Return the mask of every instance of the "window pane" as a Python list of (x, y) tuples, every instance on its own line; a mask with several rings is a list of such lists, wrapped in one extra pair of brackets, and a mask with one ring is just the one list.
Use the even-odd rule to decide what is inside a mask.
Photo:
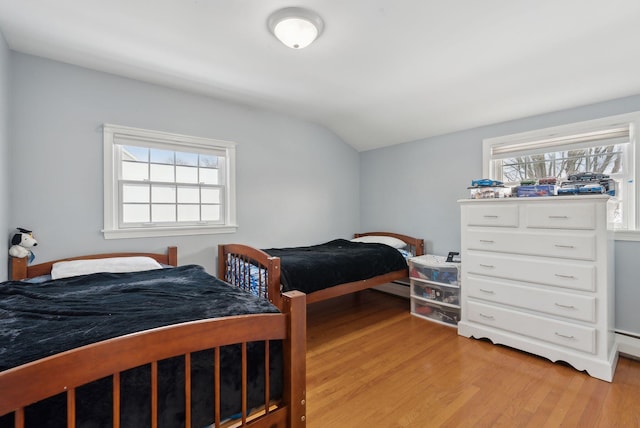
[(198, 171), (197, 167), (177, 166), (176, 169), (176, 181), (179, 183), (194, 183), (194, 184), (198, 183)]
[(122, 199), (125, 203), (129, 202), (148, 203), (149, 201), (149, 185), (141, 184), (143, 185), (128, 184), (124, 184), (122, 190)]
[(176, 222), (176, 216), (175, 205), (152, 204), (152, 222)]
[(150, 159), (152, 163), (174, 164), (174, 153), (173, 151), (157, 149), (150, 149)]
[(194, 166), (198, 166), (198, 154), (196, 153), (180, 152), (176, 152), (175, 155), (176, 156), (175, 163), (177, 165)]
[(199, 165), (202, 167), (218, 168), (218, 164), (219, 160), (224, 158), (219, 158), (218, 156), (206, 155), (200, 155), (200, 160)]
[(176, 191), (175, 186), (160, 186), (154, 185), (152, 188), (152, 202), (157, 203), (176, 203)]
[(200, 221), (199, 214), (199, 205), (178, 205), (178, 221), (182, 222), (189, 221)]
[(199, 189), (196, 187), (178, 187), (178, 203), (192, 203), (196, 204), (200, 203), (199, 193)]
[(203, 188), (201, 191), (201, 202), (209, 204), (221, 204), (221, 189), (217, 188)]
[(151, 164), (151, 172), (150, 177), (151, 181), (164, 182), (175, 182), (174, 175), (174, 169), (173, 165), (161, 165)]
[(526, 179), (537, 179), (547, 177), (565, 178), (574, 173), (581, 172), (589, 172), (609, 174), (621, 173), (623, 164), (623, 148), (619, 145), (594, 147), (589, 148), (532, 155), (526, 155), (502, 160), (503, 182), (514, 182)]
[(202, 221), (222, 221), (221, 212), (221, 205), (202, 205)]
[(148, 163), (129, 162), (122, 162), (122, 177), (124, 180), (139, 181), (149, 180)]
[(123, 204), (123, 223), (146, 223), (150, 221), (149, 216), (149, 205), (143, 204)]
[(205, 184), (214, 185), (220, 184), (219, 179), (219, 170), (217, 169), (204, 168), (200, 168), (200, 182)]
[(142, 162), (148, 162), (149, 156), (149, 150), (148, 148), (132, 146), (120, 146), (123, 160), (130, 160)]

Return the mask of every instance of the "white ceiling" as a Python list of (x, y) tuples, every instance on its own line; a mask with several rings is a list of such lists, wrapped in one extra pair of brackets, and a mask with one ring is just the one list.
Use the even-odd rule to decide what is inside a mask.
[[(11, 49), (86, 67), (296, 115), (326, 126), (359, 151), (367, 150), (475, 127), (640, 93), (640, 0), (299, 0), (293, 3), (275, 0), (0, 0), (0, 29)], [(267, 18), (274, 10), (291, 6), (302, 6), (316, 11), (325, 20), (324, 34), (305, 50), (293, 50), (282, 45), (267, 31)]]

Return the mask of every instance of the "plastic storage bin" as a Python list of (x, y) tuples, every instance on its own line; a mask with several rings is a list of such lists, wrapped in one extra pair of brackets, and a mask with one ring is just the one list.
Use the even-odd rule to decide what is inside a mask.
[(410, 277), (418, 279), (438, 282), (448, 284), (459, 285), (459, 264), (449, 263), (445, 262), (445, 258), (443, 257), (431, 255), (413, 257), (410, 261)]
[(415, 299), (412, 303), (412, 313), (430, 320), (449, 325), (457, 326), (460, 318), (460, 311), (458, 310), (424, 302)]
[(416, 316), (422, 318), (449, 326), (456, 326), (460, 317), (460, 263), (448, 263), (444, 257), (431, 255), (412, 257), (409, 261), (410, 271), (410, 287), (411, 313)]

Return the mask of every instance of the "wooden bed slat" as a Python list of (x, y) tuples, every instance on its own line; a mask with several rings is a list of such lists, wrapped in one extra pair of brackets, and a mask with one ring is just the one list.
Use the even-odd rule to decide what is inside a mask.
[(243, 342), (241, 346), (241, 365), (242, 369), (241, 382), (242, 382), (241, 387), (242, 392), (241, 395), (241, 415), (242, 425), (246, 424), (247, 416), (247, 343)]
[(269, 413), (270, 409), (270, 376), (270, 341), (266, 341), (265, 344), (264, 368), (265, 372), (265, 413)]
[(150, 385), (151, 393), (151, 428), (157, 428), (158, 422), (158, 361), (151, 361), (151, 387)]
[(70, 388), (67, 392), (67, 428), (75, 428), (76, 424), (76, 388)]
[(220, 390), (221, 392), (220, 371), (220, 348), (216, 346), (214, 353), (214, 404), (214, 413), (215, 427), (219, 428), (221, 423), (220, 413), (221, 409)]
[(113, 393), (113, 414), (112, 418), (113, 428), (120, 428), (120, 422), (121, 402), (120, 389), (121, 383), (120, 372), (115, 372), (112, 377), (113, 387), (112, 385)]
[(185, 427), (191, 427), (191, 364), (191, 353), (187, 353), (184, 358), (185, 384)]
[(21, 408), (17, 409), (14, 416), (15, 420), (15, 428), (24, 428), (25, 419), (24, 412), (24, 407), (19, 407)]

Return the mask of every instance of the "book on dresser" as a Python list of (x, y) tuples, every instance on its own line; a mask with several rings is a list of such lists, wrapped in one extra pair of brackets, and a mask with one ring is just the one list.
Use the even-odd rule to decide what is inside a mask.
[(461, 319), (458, 325), (458, 333), (465, 337), (487, 338), (496, 344), (502, 344), (544, 357), (552, 361), (563, 361), (592, 376), (607, 381), (612, 381), (618, 356), (614, 335), (614, 281), (613, 236), (607, 225), (611, 210), (608, 195), (590, 195), (482, 200), (460, 200), (461, 214), (461, 243), (462, 261)]

